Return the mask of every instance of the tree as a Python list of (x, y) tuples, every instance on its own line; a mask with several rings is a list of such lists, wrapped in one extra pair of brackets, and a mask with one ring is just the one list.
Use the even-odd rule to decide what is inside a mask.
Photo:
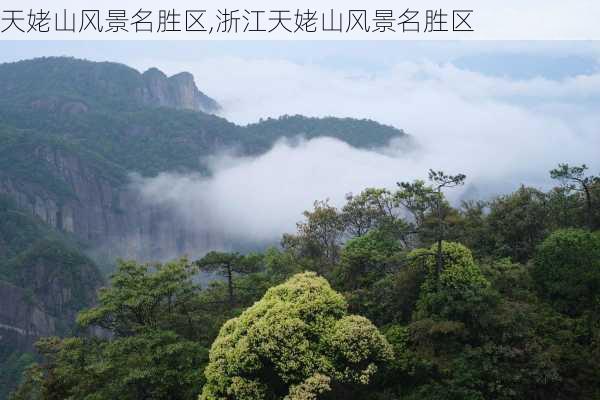
[(490, 284), (476, 264), (469, 249), (459, 243), (447, 242), (442, 242), (442, 256), (445, 267), (441, 274), (437, 276), (437, 254), (431, 250), (437, 249), (437, 243), (430, 249), (416, 249), (408, 257), (412, 260), (411, 267), (426, 270), (426, 277), (421, 289), (415, 315), (416, 319), (432, 318), (439, 320), (457, 321), (469, 327), (477, 327), (481, 322), (480, 317), (485, 309), (493, 303), (493, 294), (489, 291)]
[(325, 201), (315, 201), (313, 211), (305, 211), (303, 214), (307, 220), (297, 223), (297, 235), (284, 235), (283, 242), (283, 246), (289, 250), (293, 250), (299, 257), (306, 257), (314, 261), (314, 268), (321, 274), (332, 267), (337, 262), (339, 254), (339, 250), (344, 229), (344, 225), (341, 217), (337, 209), (329, 204), (327, 200)]
[(30, 369), (16, 395), (15, 399), (37, 399), (43, 400), (82, 399), (112, 400), (116, 398), (130, 400), (145, 398), (160, 400), (191, 400), (197, 398), (203, 382), (197, 378), (207, 361), (208, 354), (206, 337), (212, 328), (207, 326), (201, 288), (191, 280), (198, 269), (184, 259), (162, 264), (151, 265), (132, 262), (121, 262), (111, 280), (111, 285), (100, 291), (97, 306), (80, 312), (78, 322), (82, 328), (89, 328), (91, 334), (66, 338), (44, 338), (35, 345), (42, 360)]
[(467, 175), (462, 174), (454, 175), (448, 175), (441, 171), (430, 170), (429, 175), (429, 180), (433, 182), (433, 188), (435, 195), (435, 212), (437, 216), (438, 223), (436, 261), (436, 274), (439, 275), (443, 268), (442, 240), (444, 240), (444, 220), (442, 211), (444, 198), (442, 192), (443, 189), (457, 187), (455, 186), (463, 185)]
[(83, 311), (78, 315), (77, 320), (80, 326), (85, 327), (96, 326), (111, 332), (114, 336), (130, 336), (141, 330), (150, 328), (175, 330), (192, 336), (201, 332), (201, 325), (194, 322), (190, 315), (197, 302), (201, 287), (193, 282), (192, 278), (198, 269), (184, 258), (179, 260), (162, 264), (141, 264), (131, 261), (121, 261), (116, 272), (111, 278), (111, 286), (100, 289), (98, 296), (98, 305)]
[(395, 194), (398, 202), (404, 206), (407, 210), (413, 214), (418, 231), (423, 228), (428, 214), (435, 215), (436, 221), (435, 239), (437, 244), (436, 251), (436, 275), (439, 275), (443, 269), (442, 241), (445, 239), (445, 229), (446, 223), (444, 210), (447, 210), (443, 190), (463, 185), (466, 178), (465, 174), (450, 175), (446, 174), (442, 171), (429, 170), (429, 180), (433, 183), (427, 187), (424, 182), (418, 180), (413, 183), (401, 182), (397, 184), (401, 189)]
[(203, 271), (215, 272), (227, 278), (228, 303), (231, 308), (235, 303), (234, 280), (234, 276), (238, 274), (246, 274), (257, 271), (259, 267), (259, 259), (252, 255), (244, 256), (237, 253), (226, 253), (213, 251), (208, 253), (201, 259), (195, 262)]
[(366, 316), (378, 326), (385, 326), (391, 323), (399, 323), (406, 324), (410, 322), (425, 278), (425, 272), (419, 269), (400, 266), (396, 271), (386, 274), (369, 286), (362, 287), (354, 291), (345, 293), (348, 300), (350, 309), (354, 312)]
[(311, 272), (296, 275), (286, 282), (268, 290), (264, 297), (236, 318), (230, 320), (222, 328), (210, 351), (210, 362), (205, 371), (207, 381), (200, 399), (211, 400), (227, 398), (233, 400), (290, 399), (341, 398), (359, 398), (358, 390), (369, 383), (380, 366), (390, 360), (392, 353), (390, 346), (374, 325), (365, 318), (347, 314), (344, 298), (330, 287), (326, 280)]
[(581, 315), (584, 311), (600, 310), (600, 235), (582, 230), (572, 229), (554, 231), (539, 247), (534, 260), (533, 277), (540, 290), (540, 294), (560, 311), (572, 316)]
[(386, 231), (375, 229), (362, 236), (356, 237), (348, 241), (342, 250), (340, 262), (336, 269), (338, 281), (346, 288), (352, 290), (362, 287), (368, 287), (375, 281), (391, 271), (401, 263), (403, 249), (399, 242)]
[(487, 219), (488, 203), (480, 200), (476, 201), (461, 201), (461, 207), (455, 215), (455, 223), (451, 230), (449, 240), (462, 243), (472, 251), (476, 257), (490, 256), (493, 250), (493, 242)]
[(342, 209), (342, 220), (346, 231), (351, 237), (364, 235), (376, 226), (382, 215), (381, 210), (374, 202), (374, 196), (371, 195), (375, 189), (371, 190), (368, 189), (357, 195), (350, 194), (346, 195), (346, 203)]
[(347, 202), (342, 209), (341, 217), (345, 230), (351, 237), (364, 235), (373, 229), (377, 228), (383, 230), (388, 230), (397, 234), (400, 240), (404, 241), (405, 237), (406, 226), (402, 223), (401, 214), (402, 211), (393, 193), (386, 189), (367, 188), (356, 196), (350, 194), (346, 196)]
[(187, 340), (170, 331), (147, 330), (136, 335), (112, 340), (102, 340), (91, 338), (44, 338), (37, 343), (36, 347), (44, 362), (30, 368), (22, 384), (14, 396), (14, 400), (54, 400), (91, 398), (101, 400), (124, 399), (122, 400), (155, 399), (191, 400), (197, 398), (203, 382), (198, 380), (202, 366), (207, 360), (207, 349), (197, 342)]
[(574, 191), (584, 194), (586, 214), (586, 224), (590, 230), (593, 228), (593, 208), (592, 187), (600, 181), (600, 177), (590, 175), (586, 177), (585, 172), (588, 168), (585, 164), (578, 166), (569, 166), (569, 164), (559, 164), (558, 168), (554, 169), (550, 171), (551, 177), (560, 181), (567, 192)]
[(490, 212), (487, 218), (489, 234), (493, 241), (493, 254), (501, 257), (510, 257), (514, 261), (525, 263), (533, 256), (536, 247), (549, 232), (549, 209), (546, 194), (536, 189), (522, 186), (513, 193), (498, 197), (489, 203)]

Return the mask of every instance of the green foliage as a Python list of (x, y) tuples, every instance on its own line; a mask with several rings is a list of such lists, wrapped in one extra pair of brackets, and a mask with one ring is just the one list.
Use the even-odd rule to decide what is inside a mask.
[(571, 229), (555, 231), (540, 245), (535, 258), (533, 276), (542, 296), (555, 306), (557, 310), (573, 316), (580, 315), (587, 311), (598, 312), (600, 305), (600, 234), (582, 230)]
[[(337, 138), (357, 147), (367, 148), (386, 145), (392, 138), (406, 136), (403, 131), (371, 121), (346, 118), (310, 118), (299, 116), (283, 116), (277, 119), (269, 119), (242, 127), (229, 122), (222, 118), (200, 112), (148, 106), (143, 102), (145, 87), (143, 75), (128, 66), (112, 63), (100, 63), (61, 57), (51, 57), (0, 65), (0, 88), (4, 96), (0, 100), (0, 170), (23, 181), (33, 182), (64, 196), (72, 195), (67, 184), (52, 172), (52, 168), (44, 157), (30, 157), (39, 154), (40, 145), (47, 147), (50, 154), (57, 149), (94, 166), (103, 166), (94, 172), (122, 179), (126, 177), (124, 171), (151, 176), (167, 171), (199, 171), (207, 173), (207, 166), (198, 162), (201, 157), (211, 155), (224, 148), (234, 147), (244, 154), (262, 154), (281, 138), (303, 136), (310, 138), (327, 136)], [(74, 104), (81, 112), (69, 112)]]
[(4, 195), (0, 195), (0, 276), (9, 272), (1, 270), (2, 264), (8, 260), (13, 258), (30, 247), (32, 243), (44, 238), (51, 238), (59, 236), (46, 226), (42, 222), (25, 211), (18, 208), (11, 197)]
[(66, 139), (63, 135), (51, 134), (42, 129), (19, 129), (8, 126), (0, 126), (0, 175), (11, 179), (18, 185), (31, 185), (54, 195), (58, 203), (76, 198), (70, 182), (66, 182), (56, 169), (57, 158), (63, 158), (73, 163), (78, 162), (78, 158), (85, 160), (85, 166), (89, 173), (99, 178), (103, 178), (112, 184), (119, 185), (126, 181), (126, 171), (97, 153), (84, 148), (77, 142)]
[(596, 197), (593, 192), (595, 188), (600, 182), (600, 176), (586, 175), (585, 171), (589, 168), (585, 164), (578, 166), (571, 166), (567, 164), (559, 164), (558, 168), (551, 170), (550, 173), (551, 177), (560, 181), (567, 195), (571, 192), (578, 192), (582, 198), (585, 210), (585, 222), (589, 229), (600, 226), (600, 221), (596, 220), (594, 210), (598, 205)]
[(96, 326), (106, 329), (118, 336), (127, 336), (149, 329), (159, 329), (172, 330), (190, 337), (200, 337), (202, 332), (199, 322), (192, 319), (189, 314), (199, 304), (200, 287), (191, 280), (197, 269), (185, 259), (162, 264), (141, 264), (131, 261), (120, 261), (116, 272), (111, 278), (111, 285), (100, 290), (98, 296), (98, 305), (80, 313), (77, 320), (82, 327)]
[(363, 290), (357, 290), (347, 295), (350, 299), (349, 301), (353, 311), (362, 313), (368, 317), (379, 325), (385, 325), (393, 323), (407, 323), (411, 321), (426, 275), (424, 271), (414, 268), (408, 268), (404, 267), (391, 274), (387, 274), (375, 283), (370, 288)]
[(438, 320), (458, 321), (475, 331), (487, 323), (486, 319), (482, 317), (489, 308), (493, 307), (496, 297), (494, 293), (490, 288), (490, 284), (472, 258), (471, 251), (459, 243), (442, 242), (442, 250), (445, 268), (438, 277), (432, 273), (435, 263), (435, 259), (433, 255), (434, 247), (430, 249), (429, 253), (417, 250), (409, 255), (416, 262), (416, 258), (423, 258), (417, 262), (426, 267), (429, 272), (422, 286), (415, 313), (417, 319), (431, 318)]
[(308, 139), (326, 136), (340, 139), (355, 147), (362, 148), (369, 148), (386, 146), (392, 138), (405, 135), (402, 130), (398, 130), (388, 125), (382, 125), (369, 119), (337, 118), (332, 117), (320, 118), (311, 118), (298, 115), (286, 115), (275, 119), (268, 118), (257, 123), (248, 125), (247, 130), (249, 135), (260, 136), (272, 142), (284, 137), (290, 138), (299, 134)]
[[(66, 335), (76, 332), (74, 317), (78, 311), (94, 303), (96, 290), (104, 281), (98, 269), (91, 260), (82, 254), (79, 246), (70, 238), (54, 230), (37, 218), (18, 208), (13, 200), (5, 195), (0, 195), (0, 279), (23, 289), (26, 294), (25, 302), (42, 310), (46, 315), (36, 315), (37, 318), (52, 318), (54, 328), (57, 333)], [(9, 330), (8, 334), (0, 333), (0, 399), (5, 399), (9, 391), (13, 390), (20, 381), (19, 377), (26, 368), (35, 361), (24, 339), (13, 336)], [(4, 298), (1, 302), (10, 308), (16, 299), (17, 304), (21, 299)]]
[(257, 272), (261, 266), (262, 256), (255, 254), (251, 254), (244, 256), (237, 253), (226, 253), (211, 251), (195, 263), (202, 270), (210, 272), (215, 272), (223, 276), (227, 279), (228, 295), (228, 301), (231, 307), (235, 302), (234, 275), (247, 274), (253, 272)]
[[(14, 351), (13, 342), (0, 345), (0, 398), (20, 380), (12, 400), (117, 399), (284, 399), (288, 400), (369, 399), (500, 399), (600, 399), (600, 235), (592, 230), (600, 227), (600, 180), (584, 166), (561, 164), (549, 174), (561, 184), (548, 192), (526, 187), (487, 202), (473, 201), (456, 208), (445, 199), (444, 190), (463, 184), (465, 176), (430, 170), (429, 181), (403, 182), (394, 190), (371, 188), (350, 196), (339, 210), (324, 200), (305, 213), (295, 235), (285, 235), (282, 248), (249, 254), (213, 252), (193, 264), (184, 259), (157, 265), (121, 262), (108, 287), (94, 294), (102, 280), (94, 264), (81, 253), (81, 245), (24, 211), (6, 196), (0, 196), (0, 278), (26, 290), (28, 301), (57, 319), (58, 332), (71, 337), (42, 339), (35, 355)], [(383, 145), (404, 132), (367, 120), (286, 116), (241, 127), (205, 113), (146, 106), (143, 100), (144, 76), (123, 65), (51, 58), (0, 65), (0, 178), (26, 193), (44, 193), (59, 203), (77, 199), (60, 169), (76, 167), (116, 188), (126, 183), (129, 170), (149, 177), (165, 171), (209, 171), (198, 159), (234, 145), (244, 156), (264, 153), (280, 138), (331, 136), (363, 149)], [(221, 276), (203, 288), (196, 280), (199, 269)], [(72, 327), (73, 314), (86, 307), (78, 316), (79, 328)]]
[(548, 233), (549, 225), (549, 218), (548, 207), (545, 194), (535, 189), (529, 188), (523, 186), (512, 194), (499, 197), (490, 203), (490, 211), (487, 221), (489, 225), (490, 234), (493, 238), (494, 247), (492, 251), (494, 255), (502, 257), (509, 257), (518, 262), (525, 262), (533, 255), (536, 247)]
[(210, 362), (206, 370), (207, 383), (203, 390), (202, 399), (274, 399), (288, 395), (292, 398), (309, 398), (307, 392), (315, 390), (319, 393), (326, 391), (333, 396), (332, 390), (344, 392), (350, 388), (368, 384), (380, 365), (391, 357), (391, 348), (385, 339), (369, 321), (362, 317), (346, 315), (346, 304), (342, 296), (331, 289), (326, 280), (311, 273), (297, 274), (285, 283), (268, 290), (264, 297), (238, 317), (227, 322), (222, 328), (210, 351)]
[(73, 58), (61, 57), (49, 57), (11, 63), (0, 64), (0, 86), (5, 94), (4, 101), (11, 101), (18, 104), (26, 104), (41, 97), (58, 98), (65, 98), (89, 102), (95, 105), (118, 108), (131, 108), (135, 92), (141, 88), (143, 84), (141, 75), (133, 69), (120, 64), (110, 63), (94, 63)]
[(125, 399), (132, 400), (144, 398), (159, 399), (191, 399), (198, 394), (202, 385), (201, 375), (198, 367), (207, 361), (207, 350), (197, 343), (185, 339), (170, 331), (147, 330), (139, 334), (108, 341), (95, 339), (73, 338), (66, 339), (48, 338), (38, 342), (37, 347), (45, 362), (33, 368), (26, 376), (26, 380), (12, 399), (29, 399), (38, 397), (42, 399)]
[(30, 248), (8, 262), (7, 267), (14, 283), (18, 286), (28, 289), (32, 294), (31, 302), (41, 304), (47, 313), (57, 318), (59, 322), (58, 331), (63, 335), (73, 328), (73, 316), (82, 309), (89, 306), (95, 302), (96, 291), (104, 282), (102, 275), (93, 262), (76, 249), (57, 239), (42, 239), (33, 243)]
[(39, 341), (36, 348), (44, 360), (28, 372), (26, 381), (21, 385), (16, 398), (31, 399), (39, 395), (41, 399), (137, 399), (141, 398), (164, 399), (192, 399), (197, 397), (202, 386), (201, 371), (208, 359), (208, 340), (214, 336), (210, 326), (206, 326), (211, 317), (204, 315), (205, 300), (199, 286), (192, 279), (197, 268), (182, 258), (169, 263), (153, 265), (121, 262), (117, 271), (111, 278), (111, 286), (102, 289), (99, 294), (98, 305), (80, 313), (78, 319), (79, 324), (94, 334), (90, 337), (50, 338)]
[(9, 391), (14, 388), (16, 384), (20, 383), (23, 372), (31, 365), (35, 362), (35, 358), (34, 354), (26, 352), (22, 353), (17, 351), (12, 351), (7, 357), (2, 350), (4, 346), (0, 346), (0, 398), (3, 399), (8, 398)]
[(399, 264), (403, 255), (403, 249), (399, 241), (385, 231), (377, 230), (371, 230), (362, 236), (356, 237), (348, 241), (345, 245), (341, 254), (341, 259), (336, 273), (337, 279), (345, 288), (354, 289), (361, 287), (369, 286)]
[(344, 231), (344, 223), (342, 217), (337, 209), (329, 204), (328, 201), (315, 201), (313, 210), (304, 212), (305, 221), (297, 223), (297, 234), (293, 235), (285, 234), (281, 243), (285, 249), (294, 253), (297, 258), (303, 258), (309, 261), (308, 268), (323, 273), (331, 270), (334, 264), (338, 261), (341, 241)]
[[(305, 213), (296, 235), (285, 235), (282, 248), (248, 254), (212, 252), (193, 264), (184, 259), (155, 265), (121, 262), (109, 286), (100, 292), (96, 305), (80, 313), (78, 320), (83, 329), (66, 339), (50, 338), (38, 342), (38, 362), (3, 349), (0, 380), (10, 380), (25, 368), (25, 372), (13, 400), (86, 399), (276, 399), (297, 400), (360, 399), (373, 400), (396, 399), (600, 399), (600, 298), (600, 235), (589, 230), (556, 228), (589, 226), (597, 211), (583, 206), (599, 199), (598, 179), (585, 177), (585, 167), (562, 167), (551, 174), (565, 184), (546, 193), (526, 187), (487, 202), (469, 202), (456, 209), (444, 198), (443, 190), (463, 183), (464, 176), (431, 171), (430, 182), (400, 183), (398, 190), (366, 189), (339, 209), (324, 201)], [(32, 282), (58, 279), (74, 293), (73, 302), (66, 304), (71, 312), (90, 305), (89, 288), (99, 278), (92, 264), (61, 236), (15, 207), (9, 199), (0, 198), (0, 277), (29, 288), (32, 302), (38, 302), (45, 293)], [(233, 140), (243, 130), (204, 114), (184, 113), (180, 128), (198, 118), (222, 128), (223, 142)], [(92, 165), (108, 165), (108, 174), (118, 182), (118, 168), (111, 170), (109, 157), (120, 158), (114, 137), (97, 143), (101, 154)], [(177, 148), (149, 148), (144, 160), (130, 160), (128, 168), (151, 172), (152, 164)], [(29, 149), (24, 138), (31, 133), (0, 131), (13, 152)], [(315, 136), (317, 122), (296, 117), (263, 122), (277, 131), (288, 123), (297, 127), (305, 122)], [(89, 141), (77, 130), (102, 113), (69, 118), (69, 135)], [(223, 277), (203, 288), (194, 279), (200, 269)], [(76, 146), (47, 142), (47, 150), (79, 154)], [(249, 138), (248, 152), (265, 150), (268, 140)], [(145, 114), (145, 109), (114, 117), (122, 122)], [(49, 176), (32, 174), (32, 182), (40, 185)], [(153, 114), (155, 128), (166, 129), (160, 118)], [(57, 129), (64, 122), (46, 115)], [(188, 161), (177, 160), (177, 167), (185, 166)], [(329, 278), (339, 293), (332, 289), (325, 278)], [(188, 140), (187, 133), (175, 139)]]

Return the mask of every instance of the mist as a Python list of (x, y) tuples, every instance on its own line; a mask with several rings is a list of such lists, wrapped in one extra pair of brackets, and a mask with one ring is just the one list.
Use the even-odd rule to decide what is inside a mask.
[[(587, 163), (597, 174), (600, 151), (600, 114), (596, 111), (600, 102), (600, 75), (573, 76), (560, 80), (550, 80), (539, 77), (527, 80), (493, 77), (457, 68), (453, 64), (402, 63), (378, 74), (297, 64), (283, 60), (259, 60), (226, 58), (194, 63), (180, 69), (191, 69), (200, 88), (215, 97), (224, 107), (223, 116), (240, 124), (254, 122), (261, 118), (292, 114), (368, 118), (403, 129), (410, 135), (415, 145), (410, 151), (402, 141), (394, 140), (387, 147), (375, 149), (356, 149), (339, 140), (325, 137), (311, 140), (281, 141), (265, 154), (255, 157), (237, 157), (229, 153), (217, 154), (208, 161), (211, 177), (165, 173), (150, 179), (134, 178), (132, 183), (148, 202), (170, 207), (191, 223), (221, 231), (228, 239), (260, 243), (277, 241), (282, 233), (294, 231), (296, 222), (302, 219), (302, 211), (310, 208), (315, 200), (329, 199), (332, 204), (341, 206), (347, 193), (357, 193), (368, 187), (395, 187), (396, 182), (424, 178), (430, 168), (467, 175), (467, 185), (453, 196), (487, 197), (507, 192), (523, 184), (545, 189), (551, 184), (548, 171), (561, 162), (576, 164)], [(204, 75), (217, 78), (204, 81)]]

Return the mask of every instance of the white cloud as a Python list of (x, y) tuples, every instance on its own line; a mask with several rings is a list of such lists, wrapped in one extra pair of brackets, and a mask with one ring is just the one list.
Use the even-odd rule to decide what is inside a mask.
[(223, 228), (229, 237), (241, 235), (244, 239), (272, 240), (293, 229), (303, 210), (309, 208), (314, 200), (328, 198), (339, 205), (347, 192), (358, 192), (368, 186), (392, 187), (397, 181), (424, 177), (429, 168), (442, 169), (449, 173), (466, 172), (469, 182), (482, 194), (511, 189), (521, 183), (540, 186), (549, 184), (548, 171), (559, 162), (586, 163), (597, 169), (600, 152), (600, 121), (592, 98), (600, 95), (600, 75), (571, 77), (560, 82), (539, 78), (523, 81), (489, 77), (459, 69), (450, 64), (403, 63), (377, 74), (367, 74), (351, 69), (330, 69), (312, 65), (301, 65), (283, 60), (220, 58), (187, 65), (165, 65), (169, 72), (191, 69), (200, 88), (220, 101), (225, 109), (224, 116), (239, 123), (254, 122), (260, 118), (290, 114), (368, 118), (404, 129), (416, 139), (421, 150), (408, 155), (394, 146), (379, 152), (355, 149), (337, 140), (321, 138), (294, 145), (282, 142), (261, 157), (237, 159), (227, 155), (212, 161), (213, 176), (209, 178), (164, 174), (141, 185), (150, 200), (166, 202), (200, 224), (209, 224)]

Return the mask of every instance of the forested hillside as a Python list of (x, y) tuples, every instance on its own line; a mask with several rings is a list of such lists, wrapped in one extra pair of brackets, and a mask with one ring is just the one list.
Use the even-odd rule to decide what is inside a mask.
[[(65, 338), (49, 337), (36, 344), (42, 359), (29, 367), (12, 399), (288, 399), (595, 399), (600, 397), (600, 213), (600, 179), (585, 167), (562, 165), (550, 172), (558, 185), (547, 193), (527, 186), (485, 202), (468, 202), (453, 208), (444, 197), (469, 178), (431, 170), (428, 181), (400, 182), (395, 190), (373, 188), (349, 197), (340, 210), (323, 201), (317, 201), (294, 232), (283, 236), (281, 246), (259, 253), (244, 254), (212, 252), (197, 260), (182, 259), (158, 265), (121, 262), (108, 287), (99, 291), (98, 304), (80, 313), (76, 322), (82, 330), (100, 327), (111, 332), (110, 340), (86, 334)], [(218, 273), (224, 278), (204, 288), (193, 280), (199, 270)]]
[(80, 246), (74, 239), (57, 232), (37, 218), (18, 208), (12, 199), (0, 195), (0, 332), (0, 398), (5, 398), (18, 381), (23, 368), (34, 360), (34, 342), (43, 336), (73, 334), (76, 329), (74, 322), (76, 314), (82, 309), (93, 305), (96, 301), (96, 291), (105, 282), (95, 264), (81, 252)]
[[(223, 247), (223, 235), (158, 205), (148, 205), (130, 185), (132, 174), (150, 178), (166, 171), (208, 176), (206, 157), (232, 150), (245, 157), (265, 154), (278, 140), (330, 136), (362, 149), (380, 148), (395, 139), (408, 140), (404, 131), (368, 120), (282, 116), (241, 127), (218, 116), (220, 104), (199, 90), (189, 72), (168, 77), (155, 68), (142, 73), (123, 65), (64, 58), (45, 58), (0, 65), (0, 275), (0, 399), (23, 400), (139, 400), (257, 400), (391, 400), (600, 399), (600, 177), (586, 167), (562, 164), (548, 173), (556, 185), (547, 191), (525, 186), (497, 198), (451, 204), (445, 196), (468, 182), (469, 176), (430, 170), (428, 181), (399, 182), (394, 189), (372, 188), (348, 196), (340, 209), (319, 198), (293, 231), (283, 235), (279, 244), (260, 252), (204, 251)], [(199, 277), (208, 273), (219, 278), (208, 283)]]
[(222, 109), (218, 102), (199, 90), (192, 75), (185, 72), (169, 77), (154, 67), (142, 73), (124, 65), (106, 62), (99, 63), (63, 57), (50, 57), (0, 65), (0, 260), (0, 399), (15, 385), (23, 367), (32, 361), (33, 342), (44, 336), (73, 334), (78, 328), (74, 325), (76, 312), (96, 304), (96, 290), (105, 283), (104, 276), (112, 271), (118, 257), (146, 260), (163, 260), (167, 255), (203, 253), (204, 249), (221, 247), (226, 238), (206, 227), (189, 226), (169, 210), (144, 204), (139, 194), (129, 187), (131, 172), (148, 178), (163, 172), (193, 172), (206, 175), (210, 172), (203, 160), (222, 151), (235, 151), (244, 156), (263, 154), (282, 138), (333, 136), (354, 146), (365, 148), (382, 146), (394, 138), (407, 136), (400, 130), (365, 120), (289, 116), (261, 121), (246, 127), (237, 125), (215, 115)]
[[(243, 156), (263, 154), (282, 138), (332, 136), (357, 147), (366, 148), (382, 146), (394, 138), (407, 136), (400, 130), (366, 120), (329, 118), (321, 119), (291, 116), (265, 120), (244, 128), (204, 111), (219, 111), (216, 101), (199, 92), (189, 73), (183, 81), (178, 75), (168, 78), (154, 68), (142, 74), (121, 64), (98, 63), (68, 58), (44, 58), (0, 65), (0, 88), (4, 92), (0, 102), (0, 192), (12, 196), (19, 207), (30, 212), (58, 230), (67, 232), (97, 248), (104, 258), (114, 259), (118, 256), (149, 260), (164, 259), (167, 255), (191, 253), (203, 248), (221, 246), (227, 239), (214, 232), (191, 232), (167, 210), (142, 206), (140, 196), (128, 188), (128, 174), (135, 173), (148, 177), (164, 172), (196, 172), (205, 175), (209, 173), (205, 159), (222, 151), (234, 151)], [(203, 101), (214, 105), (205, 108)]]

